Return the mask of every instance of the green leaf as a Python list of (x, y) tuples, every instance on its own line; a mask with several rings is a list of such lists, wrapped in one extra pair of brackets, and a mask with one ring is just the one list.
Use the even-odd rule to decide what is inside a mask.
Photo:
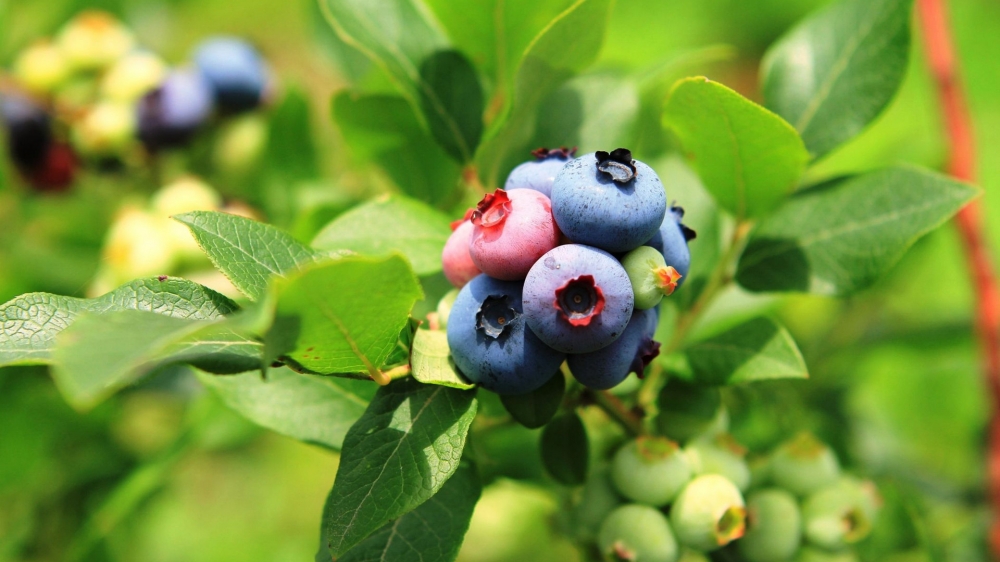
[[(475, 468), (469, 462), (462, 462), (455, 473), (436, 494), (418, 507), (395, 520), (386, 524), (337, 560), (343, 562), (451, 562), (455, 560), (471, 520), (472, 514), (481, 494), (482, 486)], [(332, 558), (327, 547), (328, 539), (323, 535), (317, 561), (329, 562)], [(324, 509), (323, 520), (331, 517), (329, 501)]]
[(687, 347), (684, 352), (691, 371), (691, 382), (709, 385), (726, 385), (773, 379), (808, 378), (808, 372), (805, 363), (792, 337), (782, 326), (767, 318), (760, 317), (749, 321), (718, 335)]
[(907, 67), (910, 39), (910, 15), (912, 0), (841, 0), (805, 20), (770, 48), (762, 64), (763, 92), (766, 105), (791, 123), (800, 133), (812, 155), (818, 158), (860, 133), (887, 105), (900, 86)]
[(226, 405), (257, 424), (301, 441), (339, 450), (349, 428), (363, 413), (378, 387), (374, 382), (303, 374), (284, 368), (270, 369), (265, 379), (258, 371), (228, 376), (220, 376), (202, 372), (197, 373), (199, 380), (219, 396)]
[(420, 68), (420, 76), (426, 86), (420, 93), (421, 108), (428, 119), (431, 132), (439, 144), (456, 160), (463, 163), (471, 161), (483, 131), (484, 94), (474, 67), (461, 52), (453, 50), (443, 50), (432, 54), (423, 61)]
[(199, 320), (220, 318), (237, 310), (237, 305), (226, 297), (201, 285), (177, 278), (135, 280), (96, 299), (82, 299), (42, 293), (30, 293), (22, 295), (0, 306), (0, 367), (16, 365), (42, 365), (51, 363), (56, 335), (72, 324), (81, 313), (87, 312), (97, 314), (127, 310), (144, 310), (172, 317)]
[(274, 288), (277, 300), (275, 325), (268, 336), (278, 331), (288, 348), (283, 353), (301, 369), (320, 374), (345, 373), (372, 373), (382, 367), (397, 345), (400, 333), (407, 324), (411, 307), (423, 295), (420, 286), (407, 263), (401, 256), (395, 255), (383, 259), (349, 256), (330, 263), (316, 265), (286, 279), (280, 279)]
[(408, 259), (417, 275), (424, 276), (441, 271), (441, 257), (444, 246), (451, 233), (449, 218), (442, 213), (418, 201), (402, 196), (383, 196), (355, 208), (340, 216), (320, 231), (312, 242), (312, 246), (320, 250), (350, 250), (364, 255), (381, 256), (394, 252), (400, 253)]
[(851, 177), (834, 180), (798, 193), (753, 232), (739, 262), (736, 278), (743, 287), (753, 291), (800, 291), (830, 295), (846, 295), (868, 287), (889, 270), (915, 241), (943, 223), (978, 194), (978, 189), (931, 172), (914, 168), (894, 167)]
[(314, 261), (319, 257), (313, 250), (297, 241), (284, 231), (269, 225), (243, 217), (219, 212), (195, 211), (179, 215), (173, 218), (188, 226), (196, 240), (217, 268), (227, 276), (236, 288), (255, 301), (264, 296), (271, 278), (276, 276), (281, 277), (306, 264)]
[(623, 77), (604, 72), (597, 74), (588, 74), (572, 79), (543, 100), (538, 107), (536, 122), (536, 131), (531, 146), (577, 146), (582, 153), (622, 146), (634, 146), (640, 102), (638, 89), (633, 81)]
[(387, 95), (362, 95), (344, 91), (333, 97), (332, 115), (348, 146), (359, 156), (379, 164), (402, 191), (418, 199), (431, 203), (440, 203), (455, 191), (461, 169), (422, 127), (412, 107), (402, 97)]
[(720, 206), (740, 219), (758, 217), (771, 211), (780, 204), (795, 185), (804, 170), (808, 156), (802, 141), (793, 128), (776, 115), (746, 99), (723, 85), (699, 77), (683, 79), (673, 87), (664, 109), (664, 123), (676, 133), (691, 164)]
[(532, 392), (521, 395), (501, 395), (500, 398), (504, 406), (514, 419), (524, 426), (530, 429), (535, 429), (543, 426), (551, 420), (560, 407), (565, 391), (566, 383), (565, 376), (560, 369), (554, 376), (541, 387)]
[(348, 432), (345, 438), (339, 466), (323, 523), (323, 532), (333, 558), (340, 557), (388, 522), (409, 512), (431, 498), (458, 469), (468, 430), (476, 411), (475, 392), (422, 384), (410, 378), (395, 381), (379, 390), (365, 413)]
[(481, 176), (486, 186), (498, 185), (501, 173), (525, 159), (526, 155), (510, 153), (513, 149), (521, 147), (531, 140), (534, 128), (535, 111), (541, 100), (569, 78), (583, 70), (595, 61), (603, 43), (611, 7), (611, 0), (578, 0), (548, 24), (531, 42), (522, 55), (502, 112), (491, 125), (477, 155)]
[(70, 326), (57, 336), (53, 357), (52, 377), (68, 402), (80, 409), (89, 408), (117, 390), (159, 367), (171, 363), (197, 363), (202, 359), (223, 372), (242, 372), (259, 366), (262, 346), (258, 343), (216, 326), (222, 320), (194, 320), (135, 310), (126, 310), (102, 314), (84, 313)]
[(421, 4), (412, 0), (387, 0), (380, 2), (372, 2), (365, 0), (319, 0), (320, 6), (327, 21), (344, 42), (365, 54), (371, 61), (385, 70), (403, 96), (414, 109), (418, 109), (422, 90), (428, 89), (419, 74), (420, 64), (432, 53), (447, 46), (447, 42), (437, 24), (430, 18)]
[(582, 421), (576, 412), (569, 412), (556, 417), (543, 428), (540, 445), (543, 464), (548, 473), (560, 483), (571, 486), (581, 485), (586, 479), (589, 461), (589, 441)]
[(475, 386), (466, 381), (463, 376), (459, 374), (450, 358), (450, 350), (448, 345), (446, 331), (416, 330), (413, 342), (411, 357), (412, 376), (422, 383), (439, 385), (462, 389), (469, 389)]
[(313, 132), (311, 102), (309, 96), (298, 87), (291, 87), (284, 94), (281, 102), (274, 110), (269, 118), (267, 149), (264, 161), (280, 179), (286, 188), (297, 181), (309, 180), (320, 176), (316, 144)]

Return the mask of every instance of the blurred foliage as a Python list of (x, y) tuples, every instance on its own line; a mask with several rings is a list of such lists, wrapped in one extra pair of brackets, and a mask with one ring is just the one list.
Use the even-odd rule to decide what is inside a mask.
[[(41, 368), (0, 369), (0, 561), (61, 561), (74, 552), (88, 552), (85, 560), (304, 560), (313, 556), (322, 504), (336, 469), (338, 456), (256, 428), (214, 400), (184, 370), (165, 373), (83, 415), (70, 410)], [(760, 297), (733, 290), (718, 301), (699, 329), (706, 333), (726, 330), (712, 319), (746, 310), (775, 312), (798, 341), (811, 375), (809, 381), (769, 382), (724, 391), (735, 437), (753, 449), (766, 449), (806, 427), (833, 445), (847, 466), (878, 481), (885, 497), (883, 525), (859, 550), (865, 560), (986, 560), (983, 448), (988, 407), (971, 326), (971, 294), (961, 246), (947, 227), (918, 242), (885, 279), (850, 299), (838, 301), (818, 296)], [(215, 0), (0, 0), (0, 63), (8, 64), (18, 49), (55, 29), (83, 7), (101, 7), (124, 17), (146, 44), (178, 62), (205, 35), (227, 32), (247, 36), (259, 45), (286, 86), (282, 103), (269, 111), (269, 136), (259, 165), (235, 174), (211, 173), (208, 154), (192, 160), (223, 195), (248, 202), (303, 241), (310, 241), (322, 227), (369, 194), (396, 191), (413, 166), (434, 162), (434, 182), (408, 187), (450, 211), (476, 197), (433, 195), (457, 182), (461, 167), (429, 143), (413, 162), (397, 158), (409, 137), (364, 137), (372, 112), (397, 111), (417, 119), (384, 73), (331, 32), (315, 0), (248, 0), (238, 4)], [(618, 0), (611, 13), (608, 34), (595, 69), (553, 90), (541, 102), (537, 127), (528, 144), (579, 144), (583, 150), (635, 140), (644, 159), (684, 166), (668, 156), (672, 137), (643, 125), (675, 77), (703, 74), (759, 101), (757, 66), (764, 49), (797, 20), (825, 2), (818, 0)], [(0, 161), (0, 302), (30, 290), (82, 296), (98, 268), (105, 232), (123, 201), (142, 198), (159, 187), (153, 179), (87, 174), (73, 193), (62, 197), (32, 196)], [(486, 473), (506, 474), (484, 489), (460, 561), (573, 560), (581, 556), (556, 530), (562, 499), (551, 493), (538, 460), (508, 454), (540, 439), (540, 432), (499, 424), (474, 434), (472, 445)], [(903, 162), (941, 168), (945, 154), (939, 113), (918, 34), (901, 91), (873, 126), (810, 170), (816, 181), (856, 170)], [(949, 4), (980, 146), (979, 169), (994, 249), (1000, 246), (1000, 160), (990, 156), (1000, 149), (1000, 4), (992, 0), (955, 0)], [(492, 53), (476, 53), (476, 35), (456, 39), (491, 75), (479, 77), (487, 100), (514, 72)], [(719, 226), (699, 228), (696, 252), (710, 253)], [(510, 49), (525, 47), (534, 22), (527, 21)], [(427, 303), (443, 292), (441, 278), (429, 278)], [(442, 10), (459, 4), (474, 16), (476, 3), (426, 2)], [(696, 218), (699, 194), (681, 200)], [(567, 2), (541, 2), (556, 14)]]

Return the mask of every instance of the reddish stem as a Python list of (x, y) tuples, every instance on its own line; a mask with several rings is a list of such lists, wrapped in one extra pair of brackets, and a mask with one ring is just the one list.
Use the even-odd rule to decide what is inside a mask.
[[(1000, 295), (983, 226), (981, 204), (978, 200), (964, 207), (956, 217), (956, 223), (964, 244), (976, 291), (976, 329), (983, 355), (983, 371), (993, 402), (993, 412), (989, 430), (987, 461), (988, 489), (994, 513), (994, 522), (990, 534), (991, 549), (995, 560), (1000, 561), (1000, 522), (995, 518), (1000, 512)], [(937, 85), (949, 140), (949, 172), (959, 180), (975, 182), (976, 151), (971, 119), (962, 85), (958, 79), (956, 59), (944, 0), (918, 0), (917, 6), (927, 45), (927, 57)]]

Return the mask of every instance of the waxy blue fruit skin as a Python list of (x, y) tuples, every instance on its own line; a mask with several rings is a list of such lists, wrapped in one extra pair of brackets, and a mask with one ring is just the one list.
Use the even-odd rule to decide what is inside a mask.
[(215, 37), (201, 43), (194, 54), (195, 65), (210, 85), (214, 93), (216, 102), (221, 110), (232, 113), (250, 110), (258, 106), (267, 85), (267, 72), (263, 61), (255, 48), (245, 41), (234, 37)]
[(138, 137), (151, 150), (181, 146), (187, 143), (198, 129), (207, 119), (212, 109), (212, 95), (209, 85), (199, 73), (191, 71), (175, 71), (168, 75), (160, 87), (147, 94), (140, 100), (138, 108)]
[(594, 246), (610, 252), (626, 252), (644, 244), (654, 236), (662, 223), (666, 210), (666, 197), (662, 183), (654, 171), (644, 163), (632, 160), (635, 168), (634, 177), (621, 183), (599, 169), (596, 153), (589, 153), (567, 163), (555, 178), (551, 192), (553, 215), (561, 231), (573, 242)]
[(670, 208), (664, 217), (662, 223), (656, 233), (644, 245), (650, 246), (661, 252), (667, 265), (674, 267), (682, 277), (677, 283), (678, 287), (684, 283), (690, 268), (691, 257), (688, 242), (688, 237), (693, 238), (695, 232), (681, 225), (681, 220), (684, 213), (682, 208), (674, 206)]
[(521, 189), (523, 188), (536, 190), (550, 197), (553, 184), (556, 176), (571, 158), (572, 150), (557, 150), (549, 151), (544, 148), (534, 152), (536, 155), (535, 159), (520, 164), (509, 174), (504, 186), (505, 190)]
[(552, 377), (565, 359), (565, 355), (545, 345), (526, 325), (522, 307), (522, 284), (516, 281), (501, 281), (480, 274), (462, 288), (452, 306), (447, 325), (447, 335), (452, 357), (456, 365), (469, 380), (499, 394), (523, 394), (536, 390)]
[(546, 344), (564, 353), (589, 353), (608, 346), (622, 335), (633, 313), (634, 299), (630, 282), (624, 269), (614, 257), (602, 250), (578, 244), (567, 244), (554, 248), (545, 254), (532, 266), (525, 280), (523, 302), (525, 318), (529, 327)]
[(652, 309), (635, 310), (622, 336), (608, 346), (590, 353), (568, 355), (567, 362), (570, 370), (576, 380), (590, 389), (599, 390), (609, 389), (620, 383), (632, 372), (641, 375), (647, 364), (658, 355), (660, 344), (652, 340), (657, 324), (656, 312)]

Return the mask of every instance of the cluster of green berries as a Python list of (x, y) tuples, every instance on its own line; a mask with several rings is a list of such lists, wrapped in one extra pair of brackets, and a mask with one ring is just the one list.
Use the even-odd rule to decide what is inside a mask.
[(444, 274), (460, 290), (451, 309), (446, 334), (455, 364), (469, 379), (487, 389), (505, 395), (527, 394), (547, 383), (565, 361), (576, 380), (590, 389), (603, 390), (619, 385), (632, 371), (640, 375), (660, 349), (653, 338), (659, 319), (658, 306), (664, 296), (674, 292), (691, 264), (688, 243), (695, 233), (680, 222), (684, 210), (667, 206), (665, 189), (655, 171), (622, 148), (609, 152), (598, 151), (574, 158), (575, 149), (535, 150), (534, 159), (513, 169), (503, 188), (487, 195), (456, 224), (442, 254)]
[(625, 443), (615, 452), (609, 464), (591, 473), (573, 510), (580, 538), (596, 543), (604, 559), (611, 561), (676, 562), (684, 555), (686, 560), (701, 560), (704, 554), (725, 549), (729, 559), (750, 562), (801, 562), (827, 560), (856, 560), (850, 548), (869, 534), (881, 502), (873, 483), (842, 474), (838, 460), (830, 448), (809, 434), (801, 434), (749, 465), (746, 450), (724, 431), (725, 415), (717, 400), (711, 416), (704, 415), (713, 401), (696, 394), (719, 394), (715, 389), (702, 389), (672, 382), (660, 397), (661, 408), (676, 400), (692, 400), (689, 407), (662, 413), (655, 424), (662, 433), (688, 436), (682, 443), (660, 435), (641, 436)]
[(266, 64), (254, 48), (243, 40), (230, 37), (208, 38), (195, 49), (191, 62), (173, 69), (155, 53), (139, 47), (131, 30), (111, 15), (98, 11), (85, 11), (72, 18), (53, 38), (42, 39), (25, 48), (17, 57), (11, 70), (12, 80), (0, 83), (0, 117), (5, 129), (9, 156), (25, 180), (36, 189), (57, 191), (70, 187), (81, 162), (93, 162), (96, 169), (115, 168), (130, 162), (142, 162), (144, 155), (167, 149), (185, 146), (214, 115), (229, 116), (260, 107), (272, 83)]

